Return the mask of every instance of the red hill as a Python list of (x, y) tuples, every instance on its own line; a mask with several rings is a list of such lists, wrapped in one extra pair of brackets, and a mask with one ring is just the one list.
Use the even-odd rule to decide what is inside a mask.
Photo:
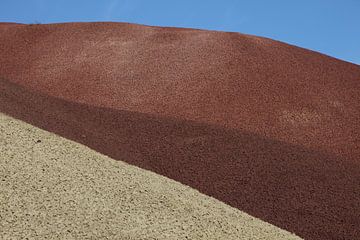
[(191, 186), (264, 220), (309, 239), (355, 239), (360, 237), (360, 208), (359, 204), (360, 194), (360, 67), (311, 51), (264, 38), (235, 33), (144, 26), (121, 23), (70, 23), (45, 25), (0, 24), (0, 111), (11, 115), (89, 146), (100, 152), (161, 174)]

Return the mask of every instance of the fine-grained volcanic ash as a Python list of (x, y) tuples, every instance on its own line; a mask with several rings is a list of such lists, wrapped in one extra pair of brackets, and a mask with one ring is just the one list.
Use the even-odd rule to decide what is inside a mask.
[(164, 177), (129, 165), (121, 161), (117, 162), (88, 148), (14, 119), (0, 113), (0, 227), (0, 235), (2, 239), (23, 239), (27, 238), (42, 239), (56, 238), (67, 239), (208, 239), (300, 239), (294, 235), (228, 206), (195, 190)]

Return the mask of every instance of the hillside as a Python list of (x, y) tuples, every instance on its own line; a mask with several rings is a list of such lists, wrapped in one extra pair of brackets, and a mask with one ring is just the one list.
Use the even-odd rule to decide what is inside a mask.
[(360, 165), (360, 67), (314, 52), (269, 39), (241, 34), (187, 29), (153, 27), (121, 23), (70, 23), (42, 25), (0, 24), (0, 111), (44, 129), (86, 145), (103, 154), (155, 172), (185, 184), (252, 215), (307, 239), (355, 239), (359, 237), (360, 213)]

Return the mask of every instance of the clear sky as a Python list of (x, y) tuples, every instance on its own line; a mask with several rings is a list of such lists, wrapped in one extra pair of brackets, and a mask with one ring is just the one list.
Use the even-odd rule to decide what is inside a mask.
[(0, 0), (0, 22), (41, 23), (84, 21), (115, 21), (137, 23), (149, 25), (187, 27), (196, 28), (239, 32), (263, 36), (271, 38), (324, 53), (331, 56), (355, 63), (360, 64), (360, 0), (216, 0)]

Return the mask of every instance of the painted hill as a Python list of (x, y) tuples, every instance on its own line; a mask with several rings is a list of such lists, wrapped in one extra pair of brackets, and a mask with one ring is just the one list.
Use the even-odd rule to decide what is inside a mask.
[(62, 136), (86, 145), (103, 154), (155, 172), (185, 184), (254, 216), (308, 239), (359, 239), (360, 208), (358, 204), (360, 197), (360, 94), (360, 67), (314, 52), (268, 39), (235, 33), (218, 32), (187, 29), (152, 27), (120, 23), (71, 23), (67, 24), (36, 25), (0, 24), (0, 111)]

